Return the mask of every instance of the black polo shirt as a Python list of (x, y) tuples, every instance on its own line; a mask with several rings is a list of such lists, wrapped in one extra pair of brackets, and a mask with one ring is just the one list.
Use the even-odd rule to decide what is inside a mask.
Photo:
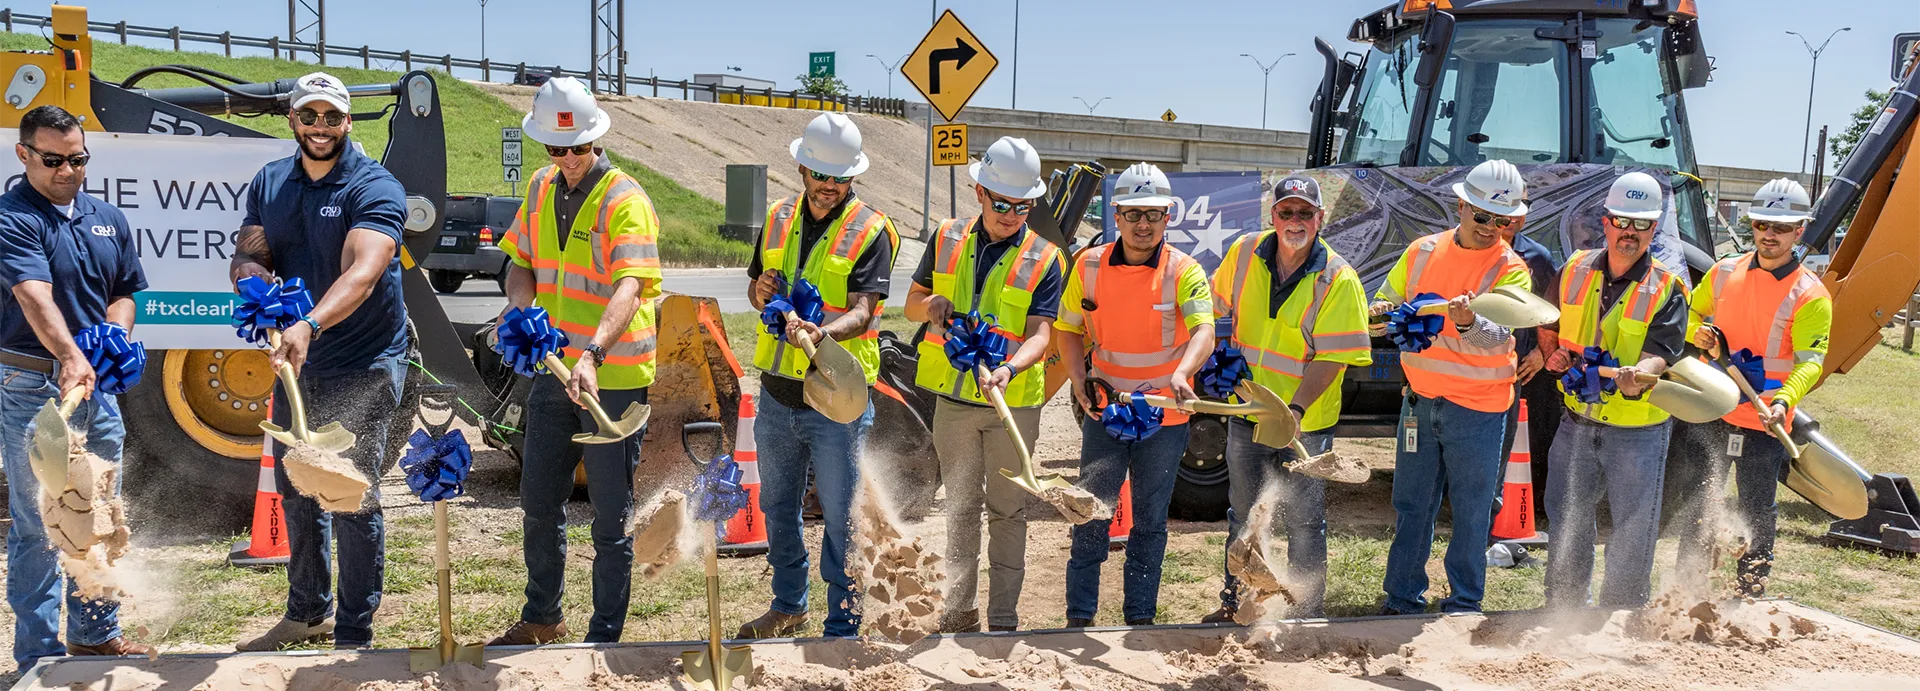
[(23, 179), (0, 197), (0, 289), (0, 348), (18, 353), (51, 359), (51, 353), (41, 344), (11, 289), (24, 282), (37, 281), (51, 284), (53, 300), (65, 320), (69, 335), (105, 321), (109, 302), (148, 288), (132, 229), (121, 210), (82, 192), (75, 199), (71, 218)]
[[(975, 246), (973, 289), (975, 296), (984, 292), (985, 280), (999, 260), (1010, 250), (1019, 247), (1031, 229), (1024, 225), (1016, 232), (1004, 240), (993, 241), (976, 218), (972, 227)], [(1060, 264), (1057, 262), (1047, 268), (1042, 280), (1036, 285), (1028, 315), (1043, 317), (1050, 322), (1057, 317), (1064, 281)], [(913, 275), (914, 284), (930, 289), (936, 252), (929, 246)]]
[[(1688, 316), (1687, 291), (1676, 288), (1659, 308), (1652, 319), (1642, 347), (1643, 352), (1660, 357), (1668, 365), (1675, 363), (1682, 355), (1686, 343), (1685, 330)], [(1590, 266), (1605, 278), (1597, 314), (1607, 314), (1632, 285), (1646, 277), (1651, 268), (1651, 253), (1646, 253), (1622, 275), (1617, 277), (1611, 274), (1606, 249), (1594, 253)], [(1638, 354), (1634, 354), (1632, 363), (1617, 353), (1624, 367), (1638, 361)]]
[[(873, 241), (857, 260), (848, 278), (848, 293), (875, 293), (883, 299), (889, 294), (893, 255), (893, 245), (883, 237)], [(809, 211), (804, 195), (796, 209), (801, 221), (801, 233), (797, 266), (804, 267), (816, 243), (826, 236), (854, 197), (851, 192), (821, 219), (815, 219)], [(804, 400), (802, 381), (778, 376), (762, 376), (761, 380), (767, 394), (784, 406), (798, 410), (811, 410)], [(757, 249), (765, 243), (757, 243), (748, 268), (749, 279), (757, 279), (768, 267), (763, 266), (761, 254)], [(763, 228), (762, 232), (785, 232), (785, 228)], [(795, 276), (786, 276), (788, 281), (794, 280)]]
[(572, 230), (574, 220), (599, 182), (611, 169), (610, 157), (602, 153), (577, 184), (569, 185), (565, 177), (556, 170), (556, 184), (552, 185), (551, 202), (554, 210), (557, 232), (557, 247), (564, 251)]
[(1310, 246), (1308, 258), (1301, 266), (1284, 277), (1280, 277), (1280, 264), (1277, 254), (1278, 232), (1266, 236), (1256, 248), (1256, 256), (1264, 262), (1270, 276), (1280, 278), (1271, 281), (1271, 295), (1269, 301), (1269, 318), (1275, 318), (1283, 305), (1306, 276), (1310, 273), (1325, 270), (1328, 260), (1328, 253), (1324, 244), (1316, 237)]

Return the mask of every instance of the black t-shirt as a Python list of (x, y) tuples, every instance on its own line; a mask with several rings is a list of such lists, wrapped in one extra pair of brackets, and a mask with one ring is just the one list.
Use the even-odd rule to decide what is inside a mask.
[[(976, 244), (973, 287), (976, 295), (983, 292), (986, 278), (1003, 255), (1024, 241), (1025, 234), (1032, 231), (1025, 226), (1018, 232), (1006, 239), (998, 242), (991, 241), (987, 233), (979, 228), (980, 221), (976, 220), (973, 234)], [(1056, 262), (1047, 268), (1045, 275), (1035, 289), (1028, 315), (1042, 317), (1050, 321), (1057, 317), (1064, 281), (1060, 264)], [(930, 246), (924, 253), (912, 279), (915, 284), (930, 289), (936, 251)]]
[[(883, 237), (875, 239), (856, 261), (848, 280), (848, 293), (874, 293), (884, 298), (889, 293), (894, 247)], [(850, 193), (845, 200), (817, 221), (809, 211), (804, 197), (796, 211), (800, 216), (802, 229), (799, 247), (801, 261), (795, 266), (804, 266), (806, 258), (811, 256), (815, 244), (827, 235), (853, 197)], [(767, 394), (786, 407), (803, 410), (811, 409), (804, 401), (803, 382), (779, 376), (761, 376)], [(757, 279), (768, 267), (763, 267), (760, 251), (752, 254), (748, 271), (749, 280)], [(763, 228), (762, 232), (784, 232), (785, 229)], [(765, 243), (756, 241), (756, 248)], [(790, 282), (794, 276), (786, 276)]]
[[(1651, 319), (1642, 347), (1644, 353), (1660, 357), (1669, 366), (1681, 359), (1686, 341), (1685, 328), (1689, 313), (1687, 303), (1688, 295), (1685, 289), (1675, 289)], [(1611, 274), (1605, 251), (1594, 253), (1591, 266), (1602, 273), (1605, 280), (1598, 309), (1600, 314), (1608, 313), (1634, 284), (1646, 277), (1651, 267), (1651, 253), (1645, 254), (1623, 275), (1616, 277)], [(1623, 366), (1634, 364), (1639, 360), (1638, 354), (1619, 354)]]

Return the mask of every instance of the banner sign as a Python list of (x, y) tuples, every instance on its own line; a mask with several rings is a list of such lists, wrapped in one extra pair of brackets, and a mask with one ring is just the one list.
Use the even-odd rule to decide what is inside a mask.
[[(1195, 258), (1210, 272), (1217, 266), (1236, 237), (1261, 228), (1263, 183), (1257, 171), (1237, 172), (1175, 173), (1168, 176), (1176, 201), (1170, 211), (1166, 241), (1175, 248)], [(1117, 238), (1117, 227), (1112, 204), (1103, 204), (1105, 242)], [(1117, 175), (1108, 175), (1103, 183), (1103, 199), (1111, 199)]]
[[(256, 173), (268, 162), (294, 154), (296, 143), (286, 139), (218, 138), (88, 132), (87, 145), (92, 156), (83, 188), (86, 193), (121, 209), (127, 217), (145, 270), (150, 288), (137, 294), (135, 338), (151, 349), (202, 349), (248, 347), (228, 324), (236, 299), (229, 278), (229, 261), (244, 214), (248, 189)], [(6, 190), (25, 182), (22, 166), (16, 156), (0, 156), (0, 171)], [(0, 129), (0, 139), (18, 141), (17, 129)]]

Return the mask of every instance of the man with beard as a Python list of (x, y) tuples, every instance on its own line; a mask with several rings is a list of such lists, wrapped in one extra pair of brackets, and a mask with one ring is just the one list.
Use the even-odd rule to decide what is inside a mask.
[[(1672, 425), (1669, 413), (1641, 399), (1649, 386), (1636, 378), (1642, 373), (1658, 376), (1683, 355), (1687, 292), (1681, 278), (1652, 257), (1649, 250), (1663, 209), (1661, 184), (1646, 173), (1630, 172), (1614, 181), (1605, 200), (1605, 249), (1578, 251), (1569, 256), (1560, 281), (1561, 318), (1558, 331), (1562, 346), (1548, 366), (1555, 370), (1575, 369), (1561, 384), (1567, 409), (1548, 455), (1548, 499), (1554, 536), (1544, 577), (1548, 607), (1587, 607), (1597, 536), (1597, 510), (1603, 495), (1608, 501), (1612, 527), (1606, 551), (1605, 580), (1597, 604), (1608, 609), (1644, 606), (1650, 595), (1654, 551), (1658, 535), (1666, 453)], [(1596, 370), (1604, 364), (1618, 368), (1610, 381)]]
[(1401, 360), (1407, 383), (1397, 435), (1399, 443), (1391, 497), (1397, 521), (1385, 576), (1383, 616), (1424, 612), (1428, 562), (1436, 520), (1443, 495), (1452, 506), (1452, 535), (1444, 562), (1452, 594), (1440, 607), (1445, 612), (1480, 611), (1485, 582), (1486, 540), (1491, 530), (1493, 500), (1499, 488), (1500, 452), (1507, 412), (1513, 404), (1516, 361), (1510, 331), (1477, 315), (1468, 304), (1472, 296), (1503, 286), (1531, 289), (1527, 267), (1501, 239), (1500, 229), (1527, 215), (1524, 178), (1511, 163), (1498, 159), (1477, 164), (1462, 182), (1454, 184), (1459, 222), (1455, 228), (1414, 240), (1390, 271), (1371, 308), (1378, 317), (1410, 300), (1430, 294), (1447, 300), (1447, 322), (1423, 350), (1403, 352)]
[(869, 388), (877, 379), (880, 358), (876, 326), (888, 293), (898, 234), (889, 218), (854, 195), (853, 180), (869, 167), (858, 127), (846, 114), (828, 113), (816, 117), (790, 146), (805, 195), (772, 204), (748, 269), (750, 302), (760, 311), (776, 298), (798, 299), (801, 280), (816, 288), (824, 313), (818, 325), (802, 319), (785, 320), (782, 337), (761, 330), (753, 361), (762, 373), (755, 428), (762, 485), (761, 508), (767, 519), (773, 598), (767, 613), (741, 626), (736, 637), (747, 639), (790, 635), (807, 623), (809, 558), (802, 532), (802, 507), (811, 474), (825, 521), (820, 571), (828, 586), (827, 636), (858, 636), (860, 596), (845, 568), (850, 542), (853, 495), (859, 484), (859, 459), (874, 416), (872, 405), (852, 423), (837, 423), (806, 404), (803, 383), (811, 364), (797, 342), (803, 337), (816, 343), (827, 337), (840, 342), (860, 363)]
[[(299, 154), (267, 164), (250, 183), (245, 216), (232, 259), (230, 278), (301, 279), (314, 297), (314, 306), (302, 321), (285, 330), (269, 360), (291, 365), (299, 380), (308, 418), (314, 426), (337, 420), (359, 440), (344, 456), (374, 482), (359, 512), (327, 512), (288, 482), (285, 463), (275, 463), (276, 483), (281, 488), (289, 538), (288, 594), (285, 618), (263, 635), (237, 646), (242, 651), (274, 650), (295, 643), (332, 638), (336, 649), (370, 647), (373, 617), (381, 601), (384, 566), (384, 533), (378, 479), (391, 464), (387, 444), (395, 425), (407, 425), (411, 418), (399, 414), (411, 341), (397, 255), (406, 214), (403, 187), (383, 166), (351, 146), (350, 98), (341, 81), (318, 71), (297, 79), (287, 120), (299, 147)], [(337, 533), (339, 557), (337, 628), (329, 546)], [(283, 427), (290, 425), (290, 406), (275, 406), (272, 419)], [(275, 400), (287, 401), (283, 382), (275, 384)]]
[[(1692, 343), (1712, 355), (1724, 347), (1769, 407), (1762, 415), (1746, 399), (1722, 419), (1694, 426), (1679, 440), (1705, 462), (1687, 465), (1680, 487), (1689, 488), (1689, 508), (1702, 513), (1682, 522), (1682, 544), (1677, 568), (1682, 577), (1704, 585), (1715, 532), (1729, 465), (1734, 466), (1740, 515), (1749, 535), (1747, 550), (1739, 559), (1738, 582), (1742, 595), (1763, 596), (1772, 561), (1776, 526), (1775, 484), (1784, 476), (1789, 451), (1766, 430), (1773, 421), (1791, 430), (1794, 407), (1820, 383), (1832, 319), (1832, 300), (1822, 282), (1794, 254), (1811, 214), (1810, 196), (1799, 183), (1785, 177), (1771, 181), (1759, 191), (1749, 211), (1755, 251), (1718, 262), (1691, 292), (1688, 328)], [(1710, 325), (1726, 334), (1724, 344)]]
[[(1216, 316), (1231, 320), (1233, 341), (1245, 356), (1254, 380), (1285, 398), (1301, 432), (1299, 441), (1310, 455), (1330, 452), (1341, 407), (1345, 368), (1372, 363), (1366, 296), (1357, 272), (1317, 236), (1325, 217), (1318, 183), (1308, 176), (1292, 175), (1276, 184), (1271, 212), (1273, 231), (1243, 235), (1227, 252), (1213, 278)], [(1326, 569), (1325, 481), (1288, 470), (1286, 464), (1302, 460), (1291, 448), (1274, 448), (1253, 441), (1254, 420), (1229, 419), (1226, 459), (1230, 482), (1229, 543), (1242, 537), (1242, 525), (1266, 482), (1280, 483), (1279, 513), (1287, 534), (1289, 583), (1296, 585), (1293, 616), (1323, 617)], [(1232, 621), (1239, 607), (1236, 577), (1228, 572), (1221, 593), (1221, 608), (1201, 620), (1206, 623)], [(1247, 526), (1248, 531), (1266, 531), (1268, 526)]]

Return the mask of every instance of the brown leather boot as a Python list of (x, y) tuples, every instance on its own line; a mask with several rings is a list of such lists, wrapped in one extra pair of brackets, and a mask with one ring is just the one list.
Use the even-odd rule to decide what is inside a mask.
[(977, 632), (982, 628), (978, 609), (959, 612), (945, 612), (939, 627), (941, 633), (954, 633)]
[(742, 625), (736, 635), (736, 639), (753, 639), (776, 638), (788, 636), (802, 629), (808, 623), (805, 615), (789, 615), (771, 609), (759, 617)]
[(68, 656), (150, 656), (155, 650), (150, 646), (131, 642), (122, 636), (113, 638), (100, 644), (91, 646), (68, 642), (66, 647)]
[(520, 645), (543, 645), (557, 641), (567, 636), (567, 629), (564, 622), (548, 625), (537, 624), (523, 620), (513, 625), (500, 636), (488, 642), (487, 646)]
[(1235, 623), (1235, 617), (1237, 613), (1237, 608), (1223, 605), (1215, 611), (1205, 616), (1201, 619), (1201, 623), (1207, 624), (1222, 623)]

